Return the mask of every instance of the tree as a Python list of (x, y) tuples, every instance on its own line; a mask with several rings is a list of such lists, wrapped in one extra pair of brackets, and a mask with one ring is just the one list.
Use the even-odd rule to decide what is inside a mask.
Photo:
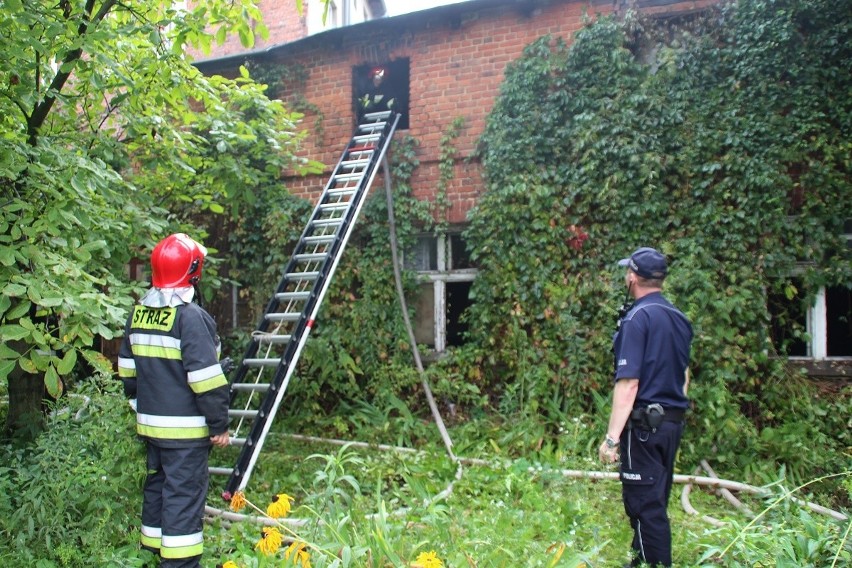
[(63, 382), (81, 365), (111, 373), (112, 365), (94, 347), (98, 337), (109, 339), (119, 333), (139, 285), (126, 278), (127, 265), (135, 257), (144, 258), (154, 241), (192, 218), (192, 233), (204, 236), (203, 216), (227, 211), (237, 214), (242, 204), (255, 202), (254, 188), (267, 185), (286, 167), (299, 167), (292, 154), (301, 135), (296, 133), (297, 114), (288, 113), (279, 101), (270, 101), (244, 70), (239, 78), (203, 77), (185, 54), (187, 45), (203, 50), (234, 32), (250, 47), (255, 33), (266, 34), (254, 1), (201, 0), (185, 11), (167, 0), (144, 0), (123, 4), (116, 0), (52, 1), (0, 0), (0, 252), (0, 379), (10, 382), (6, 430), (19, 433), (31, 425), (39, 425), (44, 391), (56, 398), (63, 392)]

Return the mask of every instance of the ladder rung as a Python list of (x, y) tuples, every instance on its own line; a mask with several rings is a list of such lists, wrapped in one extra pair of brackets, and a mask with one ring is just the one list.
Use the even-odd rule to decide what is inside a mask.
[(339, 197), (350, 196), (356, 193), (358, 188), (356, 187), (343, 187), (341, 188), (330, 188), (327, 193), (327, 197)]
[(343, 220), (342, 218), (332, 218), (330, 219), (316, 219), (311, 222), (312, 226), (316, 227), (321, 226), (328, 227), (341, 225)]
[(335, 182), (341, 182), (345, 183), (355, 181), (360, 181), (364, 176), (364, 172), (359, 172), (357, 173), (339, 174), (332, 177)]
[(208, 473), (215, 475), (231, 475), (233, 471), (233, 468), (219, 467), (214, 467), (210, 466), (212, 467), (208, 467)]
[(280, 301), (304, 301), (309, 299), (311, 295), (311, 291), (302, 291), (300, 292), (281, 292), (275, 294), (275, 298)]
[(367, 158), (358, 158), (360, 159), (348, 160), (344, 161), (340, 163), (341, 168), (349, 169), (353, 169), (357, 167), (365, 167), (369, 164), (371, 160)]
[(326, 235), (317, 235), (305, 237), (304, 241), (307, 244), (328, 244), (332, 243), (335, 239), (337, 235), (331, 234)]
[(233, 446), (244, 446), (246, 443), (246, 438), (230, 438), (230, 445)]
[(258, 410), (243, 410), (229, 409), (228, 414), (229, 417), (242, 418), (247, 418), (252, 419), (256, 418), (258, 414)]
[(294, 259), (298, 262), (312, 262), (323, 261), (329, 256), (325, 253), (305, 253), (301, 254), (294, 255)]
[[(243, 360), (243, 364), (248, 367), (276, 367), (280, 364), (281, 360), (280, 358), (248, 358)], [(236, 385), (232, 385), (232, 387)]]
[(292, 338), (292, 336), (288, 334), (279, 335), (271, 334), (259, 334), (253, 336), (253, 340), (259, 343), (264, 344), (284, 344), (289, 343)]
[(291, 281), (313, 281), (317, 280), (319, 276), (319, 272), (294, 272), (285, 274), (286, 278)]
[(368, 120), (386, 119), (391, 115), (391, 111), (387, 110), (385, 111), (379, 111), (370, 113), (366, 113), (362, 116)]
[(380, 134), (371, 133), (373, 134), (358, 135), (353, 137), (353, 141), (358, 144), (363, 144), (367, 142), (373, 142), (377, 141), (381, 138)]
[(375, 150), (375, 146), (369, 145), (371, 146), (364, 146), (360, 148), (350, 150), (350, 155), (356, 154), (359, 155), (364, 155), (373, 154)]
[(373, 123), (364, 123), (358, 126), (360, 131), (366, 131), (373, 132), (384, 129), (387, 123), (385, 122), (375, 122)]
[(294, 322), (299, 320), (303, 315), (299, 312), (292, 312), (290, 313), (267, 313), (265, 316), (265, 320), (273, 322)]
[(230, 385), (232, 391), (253, 391), (255, 392), (268, 391), (270, 387), (269, 383), (234, 383)]
[(349, 207), (350, 203), (348, 202), (343, 202), (339, 203), (334, 203), (322, 204), (318, 207), (321, 211), (325, 212), (344, 211)]

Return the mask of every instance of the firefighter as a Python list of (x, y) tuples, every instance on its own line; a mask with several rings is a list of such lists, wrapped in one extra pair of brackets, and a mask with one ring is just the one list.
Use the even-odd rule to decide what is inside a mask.
[(357, 101), (359, 116), (368, 113), (395, 110), (396, 102), (396, 97), (390, 92), (390, 88), (387, 82), (388, 72), (386, 68), (381, 66), (377, 66), (370, 69), (368, 76), (369, 82), (363, 90)]
[(161, 568), (198, 567), (202, 552), (203, 515), (208, 487), (208, 456), (211, 446), (226, 447), (229, 441), (228, 426), (229, 387), (219, 361), (219, 342), (214, 319), (197, 303), (206, 249), (187, 234), (171, 234), (157, 244), (151, 255), (152, 286), (133, 309), (127, 321), (118, 359), (119, 377), (123, 380), (125, 393), (135, 400), (138, 434), (145, 442), (147, 450), (147, 472), (143, 492), (141, 545), (159, 555)]

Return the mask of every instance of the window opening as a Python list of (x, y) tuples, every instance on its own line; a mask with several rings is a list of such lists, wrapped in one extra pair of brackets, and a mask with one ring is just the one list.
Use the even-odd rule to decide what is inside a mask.
[(430, 346), (438, 353), (445, 351), (448, 346), (458, 346), (464, 343), (467, 326), (463, 321), (463, 314), (471, 304), (470, 291), (476, 272), (460, 233), (435, 235), (420, 235), (413, 246), (405, 256), (405, 267), (417, 271), (421, 286), (415, 304), (415, 337), (418, 343)]
[(459, 346), (463, 344), (468, 327), (462, 320), (462, 314), (472, 303), (470, 299), (470, 290), (473, 283), (469, 281), (463, 282), (451, 282), (446, 285), (447, 305), (447, 318), (446, 341), (446, 346)]
[(852, 357), (852, 289), (841, 286), (825, 288), (826, 336), (827, 357)]
[[(852, 357), (852, 289), (844, 286), (833, 286), (819, 288), (810, 306), (799, 292), (789, 299), (783, 292), (769, 295), (768, 304), (771, 319), (771, 338), (780, 355), (796, 358), (811, 358), (819, 360), (830, 358), (845, 358)], [(795, 278), (791, 281), (797, 290), (802, 290), (801, 280)]]
[(438, 269), (437, 255), (437, 246), (438, 240), (433, 236), (426, 236), (422, 235), (417, 237), (417, 240), (412, 250), (405, 257), (405, 267), (411, 270), (420, 271), (433, 271)]
[[(768, 296), (768, 307), (771, 318), (771, 327), (770, 331), (772, 340), (779, 354), (788, 357), (809, 357), (809, 351), (805, 336), (807, 325), (807, 310), (802, 298), (797, 294), (789, 300), (782, 290)], [(802, 282), (798, 279), (794, 279), (791, 283), (797, 291), (802, 289)]]
[[(817, 289), (812, 301), (808, 302), (801, 292), (804, 288), (802, 279), (794, 276), (790, 281), (791, 288), (787, 291), (770, 294), (767, 300), (771, 319), (770, 328), (771, 338), (779, 353), (792, 358), (811, 358), (815, 360), (823, 360), (829, 358), (852, 358), (852, 288), (845, 286), (830, 286)], [(842, 236), (846, 254), (852, 255), (852, 217), (844, 220)]]
[(388, 62), (355, 66), (353, 70), (353, 106), (356, 120), (363, 114), (369, 112), (378, 112), (390, 109), (401, 114), (397, 128), (403, 130), (409, 129), (410, 63), (408, 57)]
[(474, 268), (469, 252), (461, 234), (452, 234), (448, 237), (450, 238), (451, 252), (451, 263), (453, 269), (465, 269)]

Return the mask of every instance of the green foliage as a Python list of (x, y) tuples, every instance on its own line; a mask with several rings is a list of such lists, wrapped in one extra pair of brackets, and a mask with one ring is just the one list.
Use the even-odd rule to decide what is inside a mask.
[[(841, 389), (837, 398), (814, 400), (802, 381), (788, 375), (769, 338), (768, 292), (789, 290), (796, 265), (802, 266), (803, 297), (822, 285), (851, 285), (852, 267), (840, 235), (852, 189), (852, 164), (849, 160), (852, 100), (844, 95), (852, 88), (852, 52), (848, 39), (852, 23), (850, 7), (823, 0), (753, 0), (686, 18), (658, 21), (629, 14), (622, 20), (599, 18), (577, 33), (570, 45), (546, 36), (527, 47), (522, 57), (507, 68), (501, 93), (490, 115), (480, 147), (489, 188), (471, 215), (467, 238), (480, 271), (471, 293), (475, 302), (467, 314), (470, 343), (454, 355), (458, 373), (471, 378), (500, 410), (542, 413), (552, 422), (595, 409), (594, 393), (608, 390), (612, 368), (610, 339), (623, 286), (615, 262), (640, 245), (658, 246), (673, 261), (666, 292), (694, 323), (693, 394), (696, 405), (685, 447), (687, 456), (710, 456), (740, 469), (761, 458), (784, 460), (795, 478), (843, 469), (850, 430), (838, 416), (849, 416), (849, 389)], [(805, 423), (809, 434), (796, 437)]]
[(448, 224), (447, 217), (451, 203), (447, 195), (447, 186), (453, 178), (456, 161), (457, 150), (453, 144), (454, 140), (459, 136), (464, 126), (464, 117), (457, 117), (450, 124), (446, 132), (442, 135), (439, 143), (440, 155), (438, 167), (440, 174), (435, 190), (433, 218), (437, 220), (435, 232), (445, 232)]
[(312, 454), (308, 459), (318, 460), (323, 464), (322, 468), (315, 473), (310, 499), (320, 517), (330, 516), (334, 518), (339, 518), (345, 515), (351, 504), (353, 497), (360, 492), (360, 485), (354, 476), (350, 473), (352, 468), (357, 468), (363, 464), (362, 460), (355, 454), (349, 451), (348, 446), (343, 446), (335, 455)]
[(324, 114), (319, 106), (309, 101), (304, 94), (306, 82), (308, 78), (308, 72), (302, 64), (289, 65), (281, 63), (271, 64), (254, 60), (247, 60), (244, 65), (250, 72), (253, 79), (259, 83), (267, 85), (267, 95), (271, 98), (277, 98), (285, 101), (289, 107), (296, 111), (306, 113), (310, 112), (316, 115), (314, 126), (314, 133), (321, 141), (324, 133)]
[[(739, 567), (759, 565), (766, 557), (773, 557), (774, 565), (780, 568), (838, 566), (847, 565), (852, 559), (852, 542), (848, 541), (852, 525), (848, 520), (832, 522), (816, 518), (809, 510), (791, 507), (789, 496), (803, 488), (799, 487), (796, 491), (778, 491), (779, 495), (768, 494), (769, 505), (747, 524), (733, 521), (719, 532), (732, 539), (724, 548), (710, 547), (702, 559), (724, 560), (726, 566)], [(842, 475), (849, 480), (852, 472), (848, 471)]]
[[(249, 499), (268, 499), (283, 492), (295, 498), (290, 517), (307, 521), (293, 528), (297, 537), (311, 543), (311, 566), (324, 567), (411, 565), (420, 553), (434, 551), (446, 566), (618, 566), (626, 561), (631, 534), (620, 503), (619, 484), (614, 481), (570, 480), (561, 470), (595, 470), (598, 466), (577, 434), (594, 428), (593, 418), (583, 417), (568, 424), (554, 446), (539, 452), (531, 448), (530, 424), (473, 419), (451, 430), (458, 451), (467, 457), (483, 459), (479, 464), (465, 463), (460, 473), (436, 442), (423, 452), (390, 452), (348, 445), (338, 448), (288, 441), (273, 432), (267, 446), (276, 462), (257, 468)], [(5, 564), (46, 567), (149, 566), (154, 558), (138, 547), (142, 484), (145, 473), (144, 447), (135, 436), (133, 415), (116, 380), (92, 378), (80, 381), (68, 407), (56, 408), (50, 428), (27, 451), (0, 445), (0, 488), (7, 497), (0, 501), (0, 558)], [(763, 502), (740, 494), (750, 509), (763, 512), (751, 523), (712, 492), (693, 491), (692, 502), (702, 513), (727, 520), (728, 526), (717, 530), (673, 507), (674, 555), (677, 566), (755, 566), (768, 557), (803, 566), (842, 566), (850, 560), (849, 525), (802, 509), (788, 498), (791, 492), (773, 479), (775, 487)], [(281, 565), (283, 552), (264, 558), (256, 549), (260, 528), (251, 522), (205, 522), (204, 567), (233, 560), (243, 567)], [(389, 425), (360, 425), (354, 437), (367, 440), (393, 440), (400, 435), (395, 422)], [(220, 503), (213, 488), (208, 503)], [(435, 497), (451, 487), (443, 498)], [(848, 490), (850, 477), (843, 478)]]
[(0, 473), (0, 484), (6, 496), (0, 509), (0, 558), (20, 565), (69, 567), (104, 566), (143, 566), (151, 555), (138, 549), (138, 516), (141, 503), (141, 485), (145, 474), (144, 447), (135, 437), (133, 413), (121, 394), (121, 382), (106, 378), (92, 378), (80, 383), (75, 397), (63, 400), (71, 409), (57, 408), (49, 429), (28, 449), (0, 448), (5, 466)]
[[(578, 423), (566, 428), (555, 447), (540, 452), (529, 446), (531, 422), (499, 422), (488, 419), (473, 420), (452, 430), (457, 450), (467, 457), (486, 458), (478, 464), (463, 463), (461, 471), (433, 444), (433, 452), (384, 452), (348, 444), (316, 454), (317, 446), (286, 444), (285, 457), (273, 468), (264, 468), (253, 487), (270, 487), (282, 479), (291, 480), (280, 489), (296, 496), (292, 516), (308, 522), (294, 529), (298, 537), (314, 544), (311, 561), (316, 566), (362, 566), (409, 565), (421, 552), (432, 551), (449, 566), (474, 564), (478, 566), (619, 566), (626, 562), (632, 534), (623, 513), (617, 481), (570, 480), (564, 471), (597, 470), (597, 463), (576, 433), (594, 426), (592, 417), (582, 417)], [(758, 566), (768, 558), (793, 566), (844, 566), (849, 554), (848, 521), (839, 522), (801, 507), (793, 498), (804, 498), (803, 487), (784, 489), (783, 470), (773, 478), (764, 498), (740, 494), (747, 507), (761, 513), (750, 521), (712, 491), (692, 491), (691, 503), (703, 513), (725, 521), (725, 527), (714, 529), (696, 516), (687, 516), (676, 505), (669, 508), (674, 530), (674, 560), (677, 567)], [(377, 424), (359, 426), (356, 437), (369, 440), (398, 436), (397, 428)], [(231, 533), (208, 536), (220, 551), (240, 551), (244, 545), (233, 540), (255, 537)], [(248, 567), (252, 565), (245, 554), (237, 558)], [(837, 476), (849, 483), (849, 472)], [(220, 561), (236, 557), (221, 554)]]
[[(288, 112), (279, 101), (270, 101), (244, 71), (235, 79), (203, 76), (183, 53), (188, 45), (204, 50), (234, 32), (249, 47), (255, 34), (265, 35), (256, 3), (202, 0), (186, 11), (159, 0), (138, 1), (131, 9), (112, 0), (81, 3), (4, 1), (0, 23), (0, 229), (0, 379), (31, 380), (33, 387), (59, 397), (74, 367), (106, 370), (110, 366), (92, 348), (97, 338), (112, 339), (121, 331), (129, 304), (140, 291), (139, 284), (127, 283), (126, 269), (132, 258), (147, 258), (146, 250), (169, 231), (183, 229), (201, 239), (218, 228), (223, 232), (283, 192), (270, 189), (283, 169), (314, 171), (316, 165), (292, 157), (301, 135), (295, 132), (299, 114)], [(229, 250), (226, 242), (211, 242), (211, 249)], [(12, 398), (10, 415), (23, 412)]]

